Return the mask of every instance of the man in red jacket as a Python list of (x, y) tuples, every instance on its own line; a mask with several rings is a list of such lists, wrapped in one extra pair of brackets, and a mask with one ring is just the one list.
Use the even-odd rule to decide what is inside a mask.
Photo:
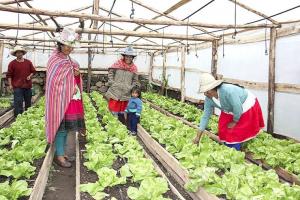
[(11, 50), (11, 55), (15, 56), (17, 58), (16, 59), (10, 62), (8, 66), (8, 69), (7, 76), (9, 84), (9, 88), (14, 91), (14, 113), (16, 117), (19, 114), (23, 113), (23, 101), (25, 101), (25, 110), (27, 110), (31, 105), (32, 90), (31, 92), (32, 83), (31, 79), (34, 74), (36, 71), (31, 61), (23, 58), (23, 57), (27, 52), (20, 46), (16, 46), (12, 52)]

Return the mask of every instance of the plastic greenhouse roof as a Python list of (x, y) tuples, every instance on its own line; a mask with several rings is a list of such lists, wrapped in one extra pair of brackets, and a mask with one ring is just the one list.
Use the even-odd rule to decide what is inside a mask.
[[(235, 4), (227, 0), (190, 0), (185, 4), (172, 12), (169, 15), (179, 20), (182, 20), (203, 6), (210, 2), (211, 3), (189, 18), (189, 21), (193, 21), (216, 24), (234, 24), (234, 16)], [(300, 0), (247, 0), (238, 0), (239, 2), (265, 14), (265, 15), (270, 16), (300, 5)], [(93, 5), (93, 0), (34, 0), (27, 2), (34, 8), (56, 11), (69, 11), (80, 8)], [(153, 44), (160, 45), (165, 44), (170, 44), (174, 43), (178, 45), (178, 40), (153, 38), (148, 39), (129, 36), (125, 42), (126, 36), (114, 36), (113, 39), (114, 42)], [(130, 0), (115, 0), (115, 4), (112, 10), (112, 17), (117, 17), (116, 15), (128, 18), (131, 13), (132, 3)], [(138, 0), (146, 5), (162, 12), (166, 11), (181, 0)], [(263, 18), (237, 5), (237, 24), (245, 24)], [(192, 27), (178, 26), (170, 26), (157, 31), (163, 33), (190, 34), (188, 35), (199, 34), (203, 34), (203, 32)], [(139, 5), (133, 4), (135, 9), (134, 18), (152, 19), (153, 18), (171, 20), (163, 16), (157, 17), (158, 14)], [(110, 30), (134, 30), (139, 24), (129, 23), (111, 22), (112, 26), (107, 22), (101, 29)], [(271, 18), (279, 22), (293, 20), (300, 20), (300, 7), (293, 10)], [(4, 11), (0, 11), (0, 23), (18, 24), (18, 14)], [(62, 17), (57, 17), (56, 20), (59, 24), (64, 25), (78, 22), (79, 19)], [(112, 6), (114, 0), (100, 0), (100, 8), (104, 8), (109, 11)], [(20, 19), (19, 23), (22, 24), (33, 22), (33, 19), (27, 14), (19, 14)], [(137, 30), (143, 32), (148, 32), (152, 29), (158, 29), (165, 26), (160, 25), (146, 25), (147, 28), (142, 27)], [(0, 35), (11, 36), (16, 36), (17, 30), (0, 30)], [(25, 36), (39, 31), (19, 30), (18, 36)], [(40, 33), (30, 37), (50, 39), (47, 33)], [(79, 13), (83, 13), (92, 14), (92, 7)], [(100, 9), (99, 15), (108, 16), (108, 13)], [(47, 22), (49, 26), (56, 26), (50, 19)], [(85, 27), (90, 26), (91, 20), (85, 21)], [(102, 41), (103, 35), (98, 35), (97, 40)], [(105, 41), (110, 41), (110, 36), (104, 36)], [(69, 27), (77, 28), (79, 24), (78, 23)], [(220, 35), (224, 32), (220, 31), (213, 34)], [(215, 31), (218, 29), (210, 29), (206, 28), (207, 31)], [(19, 3), (22, 7), (27, 8), (24, 3)], [(83, 34), (83, 39), (87, 39), (87, 34)], [(267, 20), (264, 20), (257, 23), (265, 23)], [(42, 16), (42, 18), (47, 18), (47, 16)], [(92, 35), (93, 40), (96, 35)], [(98, 25), (103, 24), (100, 21)], [(230, 32), (234, 32), (231, 28)], [(10, 6), (16, 6), (15, 4)], [(33, 15), (36, 19), (37, 17)], [(33, 43), (28, 41), (26, 42)]]

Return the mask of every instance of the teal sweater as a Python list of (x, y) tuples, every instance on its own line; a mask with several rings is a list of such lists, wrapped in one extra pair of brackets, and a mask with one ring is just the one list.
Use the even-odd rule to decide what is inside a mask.
[(212, 99), (207, 97), (205, 98), (204, 109), (204, 113), (202, 117), (199, 125), (199, 129), (202, 131), (205, 130), (208, 124), (210, 117), (213, 113), (213, 109), (216, 107), (223, 111), (233, 113), (234, 116), (233, 119), (236, 122), (238, 122), (243, 112), (243, 110), (242, 106), (248, 96), (248, 92), (243, 88), (235, 85), (224, 83), (218, 88), (219, 99), (221, 106), (221, 107), (216, 104)]

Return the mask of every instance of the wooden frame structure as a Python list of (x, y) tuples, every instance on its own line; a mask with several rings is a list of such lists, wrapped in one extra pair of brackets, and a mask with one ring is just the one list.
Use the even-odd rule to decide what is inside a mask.
[[(88, 90), (90, 86), (93, 50), (91, 49), (102, 48), (104, 49), (109, 48), (118, 49), (123, 48), (128, 45), (127, 41), (128, 37), (138, 37), (137, 41), (141, 39), (147, 40), (149, 43), (142, 44), (133, 42), (132, 46), (138, 49), (152, 51), (149, 81), (156, 81), (152, 79), (154, 52), (163, 51), (165, 56), (169, 52), (173, 51), (181, 46), (181, 62), (180, 66), (181, 82), (180, 90), (182, 95), (181, 100), (189, 99), (185, 95), (185, 72), (190, 71), (185, 65), (185, 52), (193, 47), (187, 48), (182, 41), (194, 41), (203, 43), (196, 43), (195, 48), (200, 47), (212, 47), (211, 73), (217, 78), (217, 65), (218, 61), (217, 54), (218, 46), (223, 44), (221, 35), (216, 35), (206, 30), (206, 28), (239, 29), (238, 33), (265, 28), (270, 29), (270, 44), (269, 49), (270, 53), (269, 58), (269, 82), (267, 83), (268, 93), (268, 132), (273, 132), (274, 122), (274, 113), (275, 91), (279, 91), (295, 93), (300, 93), (300, 86), (298, 85), (275, 83), (275, 50), (277, 38), (291, 34), (300, 33), (300, 27), (278, 29), (282, 24), (293, 23), (299, 23), (300, 21), (296, 20), (288, 22), (279, 22), (265, 14), (255, 9), (236, 0), (227, 0), (234, 3), (238, 6), (270, 22), (269, 24), (264, 23), (258, 24), (212, 24), (195, 21), (182, 21), (171, 15), (171, 13), (190, 2), (190, 0), (179, 0), (173, 5), (164, 11), (160, 11), (145, 3), (139, 0), (128, 0), (156, 14), (152, 19), (132, 19), (115, 12), (110, 12), (108, 8), (103, 8), (100, 0), (94, 0), (93, 5), (80, 8), (68, 12), (62, 11), (52, 11), (34, 8), (27, 2), (32, 0), (18, 0), (18, 7), (14, 6), (16, 2), (11, 0), (2, 0), (0, 3), (0, 10), (10, 12), (27, 14), (31, 16), (35, 16), (39, 19), (32, 23), (24, 24), (8, 24), (0, 23), (0, 28), (4, 30), (12, 29), (48, 32), (53, 36), (58, 27), (49, 26), (46, 21), (53, 20), (57, 17), (65, 17), (86, 21), (90, 20), (92, 23), (90, 28), (77, 28), (76, 32), (89, 35), (89, 40), (81, 41), (88, 44), (81, 47), (88, 48), (88, 80)], [(203, 36), (196, 35), (161, 33), (148, 27), (147, 25), (183, 26), (185, 27), (189, 26), (203, 32)], [(132, 23), (138, 26), (131, 31), (125, 30), (113, 24), (119, 30), (106, 31), (98, 28), (98, 22), (108, 23), (117, 22)], [(31, 46), (42, 46), (37, 43), (54, 42), (53, 38), (48, 39), (38, 38), (29, 38), (29, 36), (39, 33), (39, 32), (18, 38), (18, 41), (29, 41), (38, 42), (30, 44), (20, 43), (20, 45)], [(101, 42), (91, 39), (91, 34), (109, 35), (121, 41), (117, 43)], [(263, 40), (263, 36), (256, 36), (253, 38), (237, 40), (227, 37), (224, 43), (238, 44)], [(180, 45), (161, 45), (161, 46), (148, 38), (172, 39)], [(238, 80), (232, 80), (232, 82), (239, 82), (243, 85), (266, 89), (266, 83), (261, 83), (249, 82)], [(15, 40), (14, 36), (0, 36), (0, 39), (7, 40)], [(91, 14), (80, 13), (78, 12), (93, 7)], [(108, 16), (99, 15), (99, 9), (115, 16)], [(166, 68), (169, 68), (164, 61), (163, 68), (163, 76), (165, 76)], [(141, 27), (148, 28), (149, 32), (142, 32), (138, 31)], [(114, 36), (125, 36), (122, 40)], [(63, 25), (65, 26), (72, 25), (79, 22)], [(20, 7), (23, 2), (27, 7)], [(167, 18), (163, 20), (158, 19), (162, 17)], [(48, 16), (44, 19), (40, 16)], [(230, 33), (226, 35), (230, 36), (234, 33)]]

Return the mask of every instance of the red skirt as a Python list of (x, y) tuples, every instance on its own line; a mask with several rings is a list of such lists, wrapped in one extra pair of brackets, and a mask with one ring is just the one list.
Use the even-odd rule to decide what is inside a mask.
[(62, 121), (58, 130), (58, 132), (61, 131), (82, 131), (85, 129), (84, 112), (82, 100), (71, 100), (65, 113), (64, 118)]
[(264, 122), (262, 113), (260, 105), (257, 99), (255, 99), (254, 104), (253, 106), (241, 115), (240, 119), (235, 126), (231, 129), (227, 127), (229, 123), (233, 121), (233, 114), (223, 112), (222, 110), (219, 121), (219, 131), (218, 135), (220, 140), (229, 144), (241, 143), (249, 140), (255, 137), (256, 137), (260, 130), (260, 129), (264, 127)]
[(82, 100), (71, 100), (65, 113), (65, 120), (72, 120), (83, 119), (84, 117), (84, 112)]
[(109, 108), (110, 111), (113, 112), (125, 112), (126, 106), (127, 108), (128, 101), (119, 101), (112, 99), (110, 99), (108, 104)]

